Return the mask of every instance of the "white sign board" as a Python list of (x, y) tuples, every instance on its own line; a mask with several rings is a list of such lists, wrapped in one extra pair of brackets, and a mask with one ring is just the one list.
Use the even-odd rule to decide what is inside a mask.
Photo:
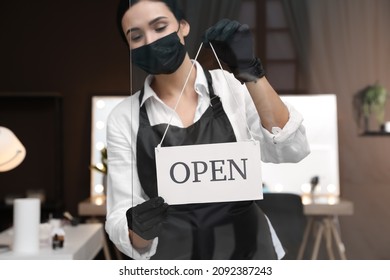
[(254, 200), (262, 199), (262, 188), (261, 165), (260, 143), (257, 141), (247, 141), (242, 142), (166, 147), (159, 147), (155, 149), (158, 187), (158, 195), (162, 197), (169, 205), (182, 204), (237, 201)]

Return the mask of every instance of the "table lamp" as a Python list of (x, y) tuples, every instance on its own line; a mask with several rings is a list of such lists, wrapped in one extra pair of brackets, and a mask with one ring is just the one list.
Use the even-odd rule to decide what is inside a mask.
[(26, 149), (15, 135), (11, 130), (5, 127), (0, 126), (0, 172), (8, 171), (18, 166), (24, 159), (26, 155)]

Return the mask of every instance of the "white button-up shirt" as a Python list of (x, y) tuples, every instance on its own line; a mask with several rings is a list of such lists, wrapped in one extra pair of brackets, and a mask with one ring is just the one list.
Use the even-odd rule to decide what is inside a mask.
[[(149, 199), (142, 189), (137, 171), (136, 142), (139, 125), (139, 107), (145, 104), (151, 126), (163, 123), (167, 123), (171, 121), (171, 125), (183, 127), (181, 120), (175, 111), (162, 102), (150, 85), (154, 76), (148, 76), (144, 84), (144, 96), (140, 105), (139, 100), (139, 92), (125, 99), (111, 112), (107, 124), (108, 176), (107, 201), (107, 214), (105, 228), (110, 238), (120, 251), (135, 259), (148, 259), (154, 255), (158, 242), (158, 238), (154, 239), (151, 247), (141, 253), (134, 249), (129, 239), (126, 211), (131, 207), (139, 204)], [(298, 162), (310, 153), (304, 127), (302, 125), (303, 118), (293, 107), (286, 104), (289, 111), (289, 120), (283, 128), (273, 128), (271, 133), (263, 127), (253, 102), (247, 88), (234, 78), (233, 74), (220, 70), (210, 70), (215, 94), (220, 97), (224, 109), (233, 128), (237, 141), (246, 140), (251, 138), (248, 127), (255, 139), (260, 141), (262, 161), (275, 163), (288, 162)], [(201, 66), (195, 61), (196, 77), (194, 88), (198, 95), (198, 104), (193, 122), (197, 122), (210, 105), (210, 100), (207, 80)], [(284, 252), (271, 226), (275, 249), (280, 259)]]

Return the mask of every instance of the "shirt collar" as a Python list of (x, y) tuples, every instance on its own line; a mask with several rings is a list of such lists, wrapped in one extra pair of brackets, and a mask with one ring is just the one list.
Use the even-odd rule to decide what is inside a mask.
[[(193, 60), (191, 61), (195, 63), (196, 75), (196, 77), (194, 86), (196, 90), (197, 93), (202, 97), (209, 94), (208, 83), (205, 75), (201, 66), (197, 61)], [(156, 100), (160, 100), (156, 93), (154, 91), (151, 87), (151, 84), (153, 80), (154, 76), (152, 75), (148, 75), (145, 80), (144, 85), (144, 94), (140, 107), (150, 98), (152, 97), (158, 99)]]

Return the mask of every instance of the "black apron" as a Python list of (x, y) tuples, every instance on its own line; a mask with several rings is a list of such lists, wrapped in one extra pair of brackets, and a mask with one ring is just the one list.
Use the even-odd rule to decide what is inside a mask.
[[(253, 200), (243, 202), (207, 203), (169, 206), (167, 219), (159, 236), (157, 250), (152, 259), (277, 259), (268, 223), (263, 213)], [(219, 97), (214, 94), (210, 72), (205, 71), (210, 94), (210, 106), (197, 122), (186, 128), (170, 126), (162, 145), (163, 147), (170, 146), (205, 144), (235, 142), (236, 138), (229, 120), (224, 111)], [(151, 126), (144, 104), (140, 109), (140, 118), (137, 139), (137, 169), (142, 188), (150, 198), (158, 196), (155, 157), (155, 149), (163, 137), (167, 124)], [(139, 98), (140, 104), (143, 98), (144, 91), (142, 88)]]

